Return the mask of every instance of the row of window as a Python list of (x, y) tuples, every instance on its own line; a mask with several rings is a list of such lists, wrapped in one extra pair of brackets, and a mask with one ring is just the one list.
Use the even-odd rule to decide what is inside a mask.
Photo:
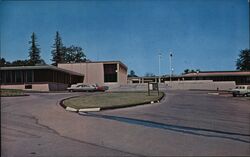
[(8, 84), (15, 83), (13, 84), (23, 83), (42, 82), (53, 82), (69, 84), (70, 83), (74, 83), (83, 82), (83, 77), (81, 76), (71, 76), (68, 74), (63, 72), (51, 70), (43, 69), (39, 69), (41, 70), (9, 70), (1, 71), (1, 76), (0, 76), (2, 85), (3, 84)]

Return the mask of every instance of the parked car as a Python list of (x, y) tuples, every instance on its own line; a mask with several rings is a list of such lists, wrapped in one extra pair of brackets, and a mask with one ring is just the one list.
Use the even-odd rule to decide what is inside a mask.
[(81, 92), (79, 91), (84, 92), (89, 92), (100, 91), (104, 92), (104, 91), (108, 90), (108, 86), (99, 86), (98, 84), (86, 85), (88, 84), (78, 83), (76, 84), (72, 84), (71, 87), (70, 87), (66, 89), (70, 92)]
[(239, 95), (244, 96), (250, 96), (250, 85), (237, 85), (239, 86), (235, 86), (237, 87), (231, 90), (233, 91), (231, 91), (233, 96), (235, 97)]
[(109, 87), (107, 86), (99, 86), (98, 84), (94, 84), (91, 86), (94, 86), (96, 88), (95, 91), (99, 91), (103, 92), (109, 89)]
[(82, 83), (77, 83), (79, 84), (72, 84), (71, 87), (70, 87), (66, 89), (70, 92), (81, 92), (79, 91), (85, 92), (83, 91), (88, 92), (95, 91), (96, 89), (97, 88), (91, 85), (87, 85)]

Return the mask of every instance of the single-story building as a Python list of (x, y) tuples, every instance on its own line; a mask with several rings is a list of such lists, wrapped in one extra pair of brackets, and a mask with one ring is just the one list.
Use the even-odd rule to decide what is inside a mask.
[(75, 63), (63, 63), (57, 64), (59, 68), (79, 73), (85, 76), (83, 83), (89, 84), (93, 84), (96, 83), (100, 85), (105, 85), (111, 87), (116, 87), (120, 85), (127, 84), (127, 67), (122, 62), (118, 61), (97, 61), (93, 62)]
[[(171, 77), (171, 81), (187, 81), (194, 80), (192, 81), (199, 80), (211, 80), (215, 82), (230, 81), (234, 81), (237, 85), (248, 84), (246, 85), (250, 84), (250, 71), (202, 71), (200, 72), (191, 73), (180, 75), (175, 75)], [(155, 82), (159, 82), (159, 76), (154, 76), (150, 77), (129, 77), (128, 80), (129, 83), (140, 83)], [(167, 76), (160, 76), (162, 84), (164, 82), (170, 81), (170, 77), (169, 75)]]
[(219, 82), (220, 81), (236, 81), (234, 82), (238, 85), (245, 84), (250, 84), (250, 71), (201, 71), (203, 72), (190, 73), (182, 75), (180, 79), (185, 80), (211, 80)]
[(53, 66), (48, 65), (44, 65), (42, 66), (27, 66), (5, 67), (1, 67), (0, 70), (1, 88), (16, 89), (30, 90), (45, 91), (53, 91), (64, 90), (71, 84), (77, 83), (79, 82), (83, 82), (84, 78), (84, 75), (73, 71), (71, 71)]

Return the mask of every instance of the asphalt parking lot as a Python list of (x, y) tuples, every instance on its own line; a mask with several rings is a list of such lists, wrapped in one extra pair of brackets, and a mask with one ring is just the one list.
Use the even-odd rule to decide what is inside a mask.
[(59, 104), (60, 99), (72, 96), (93, 94), (95, 93), (34, 93), (24, 97), (5, 97), (1, 99), (1, 139), (2, 149), (1, 156), (146, 156), (158, 156), (205, 155), (209, 156), (213, 155), (234, 156), (250, 155), (250, 101), (248, 98), (227, 96), (209, 95), (203, 91), (166, 91), (166, 96), (161, 103), (134, 107), (79, 115), (75, 113), (65, 111)]

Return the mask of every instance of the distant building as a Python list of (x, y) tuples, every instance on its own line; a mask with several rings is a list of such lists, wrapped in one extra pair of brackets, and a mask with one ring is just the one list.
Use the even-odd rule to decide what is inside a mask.
[(50, 66), (46, 65), (47, 66), (28, 66), (6, 67), (1, 67), (0, 70), (1, 88), (16, 89), (30, 90), (45, 91), (53, 91), (64, 90), (71, 84), (77, 83), (79, 82), (83, 82), (84, 78), (84, 75), (79, 73), (59, 68), (54, 66)]
[(87, 84), (92, 84), (96, 83), (100, 85), (106, 85), (110, 87), (118, 86), (120, 85), (127, 84), (127, 67), (122, 62), (118, 61), (99, 61), (95, 62), (91, 62), (77, 63), (72, 63), (58, 64), (58, 67), (67, 70), (76, 72), (81, 74), (85, 76), (84, 80), (83, 82)]
[[(201, 72), (191, 73), (175, 76), (172, 76), (171, 79), (173, 81), (178, 81), (197, 80), (211, 80), (216, 82), (227, 81), (234, 81), (237, 85), (246, 84), (250, 84), (250, 71), (205, 71)], [(154, 82), (158, 82), (158, 76), (154, 76), (156, 77), (129, 77), (128, 80), (129, 83), (141, 83)], [(161, 76), (161, 82), (170, 81), (170, 77), (168, 76)]]
[(238, 85), (243, 84), (250, 84), (250, 71), (206, 71), (202, 72), (192, 73), (185, 74), (180, 77), (180, 79), (189, 80), (206, 80), (221, 81), (236, 81), (234, 82)]

